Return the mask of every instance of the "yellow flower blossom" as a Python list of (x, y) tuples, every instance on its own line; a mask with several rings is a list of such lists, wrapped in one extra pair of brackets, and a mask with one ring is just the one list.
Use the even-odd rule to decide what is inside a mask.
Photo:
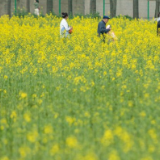
[(32, 130), (34, 131), (30, 131), (27, 135), (28, 142), (29, 141), (33, 143), (37, 141), (35, 140), (37, 140), (39, 135), (37, 131), (38, 130)]
[(31, 152), (30, 148), (26, 146), (23, 146), (19, 148), (19, 152), (22, 158), (24, 158)]
[(143, 110), (140, 114), (141, 117), (145, 117), (146, 115), (146, 114)]
[(12, 111), (11, 116), (10, 114), (10, 118), (12, 118), (15, 122), (17, 118), (17, 114), (16, 111)]
[(101, 139), (101, 143), (108, 146), (112, 143), (114, 139), (113, 132), (112, 131), (108, 129), (109, 130), (106, 130), (102, 138)]
[(67, 138), (66, 141), (66, 145), (71, 148), (74, 148), (78, 146), (78, 142), (76, 138), (72, 136), (71, 136)]
[(50, 150), (50, 154), (53, 155), (57, 154), (60, 150), (59, 145), (58, 144), (54, 144)]
[(109, 155), (109, 156), (108, 160), (120, 160), (120, 158), (117, 153), (117, 151), (113, 150)]
[(44, 128), (44, 133), (47, 134), (52, 134), (53, 132), (53, 127), (50, 125), (46, 125)]
[(75, 123), (75, 118), (67, 116), (65, 117), (66, 121), (70, 124), (69, 125), (73, 124), (74, 121)]
[(27, 94), (23, 92), (18, 93), (20, 94), (20, 98), (23, 99), (27, 97)]
[(10, 159), (6, 156), (5, 156), (0, 159), (2, 160), (8, 160)]
[(30, 114), (29, 113), (25, 113), (23, 116), (25, 121), (28, 122), (32, 121), (31, 120)]

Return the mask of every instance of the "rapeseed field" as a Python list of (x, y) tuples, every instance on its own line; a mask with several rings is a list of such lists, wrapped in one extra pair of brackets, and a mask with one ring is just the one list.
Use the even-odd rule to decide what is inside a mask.
[(0, 160), (156, 160), (160, 159), (160, 54), (160, 38), (156, 36), (156, 23), (143, 20), (130, 20), (122, 18), (113, 18), (109, 22), (118, 39), (114, 42), (108, 35), (104, 44), (97, 34), (98, 19), (84, 18), (75, 17), (67, 22), (74, 28), (73, 33), (68, 39), (60, 39), (59, 30), (59, 26), (61, 19), (50, 15), (44, 18), (40, 17), (38, 19), (28, 15), (24, 18), (13, 17), (10, 19), (6, 16), (0, 17)]

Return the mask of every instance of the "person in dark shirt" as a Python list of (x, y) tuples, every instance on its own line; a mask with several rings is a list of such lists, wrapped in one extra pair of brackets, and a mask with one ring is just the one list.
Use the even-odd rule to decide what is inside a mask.
[(160, 12), (158, 13), (157, 24), (157, 36), (160, 36)]
[(111, 29), (109, 27), (107, 30), (106, 25), (110, 18), (107, 16), (103, 16), (103, 20), (100, 22), (99, 22), (98, 26), (98, 30), (97, 30), (99, 38), (101, 36), (99, 35), (103, 35), (103, 40), (105, 43), (105, 35), (104, 34), (108, 33)]

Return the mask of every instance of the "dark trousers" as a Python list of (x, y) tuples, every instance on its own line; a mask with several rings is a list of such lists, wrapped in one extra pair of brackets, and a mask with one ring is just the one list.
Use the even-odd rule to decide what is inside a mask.
[(105, 40), (106, 38), (104, 34), (98, 34), (98, 37), (100, 37), (103, 43), (104, 42), (105, 44)]

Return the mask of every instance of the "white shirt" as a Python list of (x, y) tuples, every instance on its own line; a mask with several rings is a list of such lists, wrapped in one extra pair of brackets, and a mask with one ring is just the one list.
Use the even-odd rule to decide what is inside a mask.
[(158, 23), (160, 21), (160, 17), (158, 17), (157, 20)]
[(68, 24), (66, 20), (67, 19), (62, 19), (62, 20), (60, 24), (60, 35), (62, 35), (62, 33), (64, 30), (69, 31), (71, 29)]

